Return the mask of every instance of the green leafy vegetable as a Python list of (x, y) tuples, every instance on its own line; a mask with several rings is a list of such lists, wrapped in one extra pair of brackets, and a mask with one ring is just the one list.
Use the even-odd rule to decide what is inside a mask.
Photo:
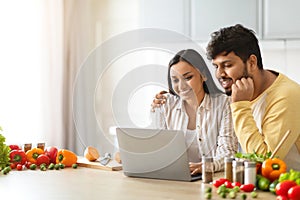
[[(9, 146), (5, 145), (5, 138), (0, 132), (0, 170), (4, 169), (5, 167), (9, 165), (9, 154), (10, 150)], [(0, 131), (2, 131), (2, 129), (0, 126)]]
[(254, 150), (254, 153), (240, 153), (240, 152), (235, 154), (235, 157), (238, 158), (246, 159), (251, 161), (263, 163), (263, 161), (270, 157), (272, 153), (270, 152), (266, 153), (265, 155), (261, 154), (257, 154)]
[(294, 181), (298, 184), (300, 184), (300, 171), (295, 171), (297, 170), (290, 169), (290, 171), (285, 173), (280, 174), (279, 178), (279, 182), (282, 182), (286, 180), (290, 180)]

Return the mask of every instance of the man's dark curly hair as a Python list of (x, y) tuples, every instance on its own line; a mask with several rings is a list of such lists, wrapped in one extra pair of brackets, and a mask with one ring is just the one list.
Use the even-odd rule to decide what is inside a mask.
[(246, 60), (253, 54), (257, 57), (257, 64), (259, 69), (263, 69), (263, 66), (261, 54), (259, 46), (258, 41), (253, 30), (248, 29), (243, 26), (239, 24), (228, 27), (222, 28), (218, 31), (211, 33), (211, 39), (206, 49), (207, 53), (207, 58), (210, 60), (214, 59), (217, 55), (225, 53), (225, 55), (229, 54), (229, 53), (233, 52), (242, 59), (245, 64)]

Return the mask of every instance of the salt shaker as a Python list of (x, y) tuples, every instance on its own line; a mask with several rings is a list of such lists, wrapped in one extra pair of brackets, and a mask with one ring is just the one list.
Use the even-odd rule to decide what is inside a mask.
[(233, 172), (233, 182), (240, 182), (242, 185), (244, 182), (244, 163), (243, 161), (239, 161), (235, 160), (232, 162)]
[(256, 180), (256, 162), (254, 162), (246, 161), (244, 164), (245, 167), (244, 172), (244, 184), (254, 184), (255, 186)]
[(211, 157), (202, 157), (202, 182), (205, 183), (209, 183), (213, 181), (213, 158)]

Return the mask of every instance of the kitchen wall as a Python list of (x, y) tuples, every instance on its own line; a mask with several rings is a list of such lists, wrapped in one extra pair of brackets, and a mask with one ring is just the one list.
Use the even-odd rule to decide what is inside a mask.
[(299, 67), (300, 45), (300, 40), (280, 40), (278, 41), (261, 41), (261, 44), (264, 64), (266, 68), (273, 69), (281, 72), (285, 74), (297, 82), (300, 83), (300, 72), (298, 68)]
[[(89, 41), (94, 44), (95, 49), (91, 49), (91, 54), (87, 55), (86, 62), (92, 54), (101, 48), (105, 47), (104, 57), (110, 56), (110, 60), (107, 65), (99, 65), (96, 69), (104, 72), (97, 79), (97, 85), (94, 94), (94, 110), (98, 125), (105, 136), (114, 139), (114, 127), (119, 126), (133, 126), (146, 127), (149, 123), (149, 115), (150, 107), (154, 94), (162, 89), (167, 89), (166, 79), (167, 63), (178, 50), (195, 47), (205, 58), (204, 51), (208, 39), (201, 37), (219, 28), (239, 22), (238, 20), (230, 23), (215, 19), (218, 23), (210, 22), (215, 26), (201, 26), (197, 26), (200, 22), (195, 19), (195, 12), (199, 12), (197, 7), (193, 7), (197, 1), (191, 0), (128, 0), (124, 1), (114, 0), (90, 0), (91, 6), (90, 29), (90, 36)], [(265, 68), (272, 69), (284, 73), (300, 84), (300, 73), (297, 69), (298, 59), (300, 52), (300, 35), (298, 40), (294, 38), (263, 39), (262, 24), (255, 24), (256, 19), (247, 19), (249, 27), (257, 29), (262, 51)], [(144, 32), (139, 32), (144, 28), (157, 28), (157, 31), (149, 35)], [(170, 31), (171, 35), (161, 38), (160, 30)], [(149, 38), (157, 38), (156, 43), (149, 44), (147, 48), (143, 44), (150, 42)], [(263, 3), (259, 0), (255, 0), (256, 4), (252, 4), (251, 9), (255, 10), (257, 5)], [(215, 13), (213, 3), (208, 13)], [(134, 37), (126, 37), (134, 32), (138, 32)], [(134, 48), (121, 51), (126, 48), (126, 44)], [(208, 61), (212, 74), (214, 69)], [(241, 2), (236, 0), (230, 0), (231, 3)], [(216, 2), (217, 0), (208, 0), (205, 2)], [(226, 9), (219, 7), (220, 12)], [(231, 8), (234, 13), (236, 8)], [(252, 17), (250, 12), (248, 18)], [(208, 32), (204, 35), (202, 31)], [(146, 69), (154, 69), (149, 71)]]

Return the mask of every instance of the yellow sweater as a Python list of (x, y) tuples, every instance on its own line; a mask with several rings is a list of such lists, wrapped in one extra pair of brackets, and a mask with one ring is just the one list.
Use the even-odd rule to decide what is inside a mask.
[[(235, 132), (237, 136), (243, 151), (250, 153), (256, 152), (263, 154), (270, 151), (274, 151), (274, 150), (281, 139), (288, 130), (291, 130), (291, 135), (300, 132), (300, 85), (290, 79), (282, 74), (279, 74), (273, 84), (259, 96), (251, 102), (245, 101), (235, 102), (231, 104), (232, 113)], [(300, 144), (300, 136), (295, 145), (291, 144), (291, 151), (285, 156), (285, 160), (287, 160), (289, 168), (300, 168)]]

